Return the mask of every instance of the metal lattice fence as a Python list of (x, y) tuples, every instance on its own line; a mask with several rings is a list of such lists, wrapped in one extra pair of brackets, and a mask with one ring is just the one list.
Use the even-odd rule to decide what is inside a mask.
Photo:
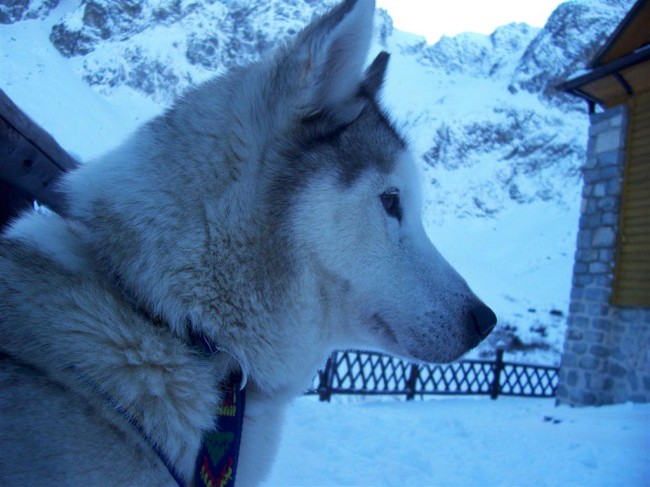
[(323, 401), (329, 401), (332, 394), (374, 395), (404, 395), (409, 400), (418, 395), (490, 395), (494, 400), (500, 395), (531, 397), (554, 397), (558, 381), (558, 368), (554, 367), (522, 364), (503, 361), (503, 350), (498, 350), (495, 361), (469, 360), (443, 365), (426, 365), (411, 363), (398, 358), (373, 352), (359, 351), (337, 351), (329, 358), (325, 367), (314, 379), (313, 387), (305, 393), (310, 394), (318, 394)]

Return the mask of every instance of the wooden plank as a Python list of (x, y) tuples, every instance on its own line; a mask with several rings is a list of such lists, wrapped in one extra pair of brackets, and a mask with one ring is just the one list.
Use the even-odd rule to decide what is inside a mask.
[(623, 225), (629, 225), (633, 227), (635, 226), (639, 226), (647, 228), (650, 228), (650, 213), (647, 214), (634, 217), (625, 217)]
[(632, 279), (627, 276), (625, 278), (619, 277), (616, 282), (616, 291), (620, 293), (635, 293), (639, 292), (644, 293), (650, 293), (650, 286), (644, 283), (649, 279), (647, 278), (641, 278), (641, 277)]
[(647, 113), (641, 113), (635, 114), (635, 115), (632, 122), (632, 126), (635, 127), (645, 127), (646, 125), (650, 125), (650, 112), (645, 112)]
[(650, 147), (650, 140), (646, 139), (641, 141), (640, 140), (632, 141), (633, 142), (630, 146), (630, 155), (636, 159), (645, 160), (649, 159)]
[(16, 106), (2, 90), (0, 90), (0, 179), (29, 196), (40, 201), (56, 211), (65, 213), (64, 203), (60, 195), (54, 188), (54, 182), (65, 172), (78, 166), (77, 161), (73, 158), (44, 130), (35, 123)]
[(593, 80), (580, 88), (591, 96), (603, 101), (604, 104), (609, 108), (617, 105), (627, 100), (628, 96), (622, 85), (612, 76), (607, 76)]
[(634, 292), (627, 289), (625, 292), (621, 292), (617, 291), (613, 293), (611, 303), (617, 306), (642, 307), (650, 307), (650, 293), (641, 291)]
[[(643, 117), (638, 116), (631, 120), (629, 128), (630, 133), (635, 135), (643, 131), (647, 131), (650, 126), (650, 115)], [(637, 139), (639, 140), (643, 140), (643, 136)]]
[(647, 113), (650, 109), (650, 98), (643, 95), (637, 95), (634, 101), (634, 116), (638, 113)]
[(641, 234), (633, 233), (630, 229), (626, 229), (625, 233), (622, 237), (622, 241), (623, 247), (637, 245), (643, 247), (650, 252), (650, 235), (646, 234)]
[(635, 103), (639, 106), (647, 106), (650, 102), (650, 96), (648, 96), (649, 91), (640, 91), (636, 93), (635, 99)]
[(645, 101), (638, 98), (637, 98), (634, 103), (634, 113), (632, 119), (636, 121), (639, 114), (644, 114), (650, 112), (650, 101)]
[(640, 291), (650, 293), (650, 285), (647, 285), (646, 282), (650, 278), (644, 277), (632, 277), (628, 275), (624, 276), (618, 275), (616, 282), (616, 291), (621, 293), (630, 292), (636, 292)]
[(632, 145), (636, 147), (637, 143), (639, 147), (640, 146), (650, 145), (650, 122), (646, 125), (638, 124), (635, 122), (633, 126), (632, 135)]
[(32, 200), (24, 195), (23, 193), (0, 180), (0, 230), (3, 230), (5, 226), (13, 220), (20, 212), (29, 208), (32, 204)]
[(635, 204), (640, 204), (645, 201), (650, 201), (650, 195), (647, 188), (643, 186), (642, 181), (637, 184), (627, 183), (625, 191), (625, 197), (624, 201), (625, 205), (630, 203)]
[(641, 244), (626, 242), (622, 242), (620, 245), (620, 251), (622, 255), (626, 256), (646, 253), (650, 252), (650, 247), (646, 244)]
[(624, 280), (630, 283), (634, 283), (638, 281), (649, 288), (650, 288), (650, 266), (647, 262), (633, 266), (623, 266), (618, 268), (618, 275), (621, 280)]
[(650, 172), (646, 171), (637, 173), (632, 177), (628, 176), (627, 180), (624, 183), (624, 197), (626, 201), (630, 196), (634, 195), (633, 199), (637, 199), (650, 196), (650, 184), (647, 182), (650, 177)]
[(650, 294), (650, 286), (646, 285), (643, 281), (632, 281), (624, 279), (619, 279), (617, 282), (617, 292), (622, 293), (639, 295)]
[(625, 190), (624, 199), (625, 205), (632, 204), (641, 204), (644, 202), (650, 202), (650, 194), (647, 188), (641, 184), (637, 184), (630, 182), (625, 186)]
[(650, 165), (642, 162), (640, 163), (632, 158), (628, 159), (628, 166), (626, 169), (626, 174), (627, 178), (626, 181), (635, 179), (642, 176), (646, 176), (650, 174)]
[(636, 216), (644, 214), (641, 212), (640, 214), (638, 210), (645, 210), (646, 213), (650, 212), (650, 201), (647, 199), (631, 199), (626, 196), (624, 203), (624, 213), (627, 214), (630, 212)]
[[(638, 238), (636, 237), (646, 236), (650, 239), (650, 225), (636, 225), (632, 223), (627, 219), (624, 224), (624, 228), (623, 238), (628, 239), (633, 237)], [(624, 240), (627, 242), (628, 240)]]
[(650, 260), (645, 256), (638, 253), (619, 252), (620, 262), (617, 266), (617, 271), (623, 271), (624, 269), (638, 267), (646, 267), (650, 266)]
[(650, 146), (646, 145), (640, 146), (641, 145), (631, 146), (629, 153), (630, 153), (630, 157), (635, 158), (647, 159), (650, 155)]
[(623, 210), (623, 218), (633, 218), (642, 216), (647, 215), (650, 211), (650, 207), (646, 206), (639, 205), (638, 207), (631, 207), (626, 205)]
[(627, 190), (636, 193), (636, 197), (645, 194), (650, 194), (650, 186), (644, 182), (650, 177), (650, 165), (637, 165), (639, 164), (627, 167), (626, 176), (623, 182), (623, 197), (625, 198)]
[(9, 97), (0, 88), (0, 118), (4, 118), (6, 122), (12, 126), (27, 139), (35, 145), (62, 171), (68, 171), (78, 167), (78, 162), (71, 156), (56, 142), (52, 136), (33, 121), (13, 103)]
[(631, 145), (628, 150), (626, 163), (634, 166), (639, 165), (648, 165), (650, 158), (650, 143), (640, 144), (636, 143)]
[(650, 97), (636, 96), (632, 109), (630, 130), (628, 140), (628, 149), (623, 187), (621, 227), (618, 244), (614, 287), (612, 295), (612, 303), (621, 306), (629, 306), (650, 305), (650, 114)]
[(56, 211), (61, 211), (60, 196), (54, 192), (54, 182), (63, 172), (56, 166), (33, 144), (26, 139), (4, 120), (0, 117), (0, 178), (8, 184), (34, 199), (41, 201)]
[(647, 132), (650, 128), (650, 117), (647, 119), (641, 119), (637, 118), (632, 121), (629, 128), (629, 132), (633, 137), (633, 143), (640, 142), (647, 142)]
[(620, 236), (619, 242), (621, 254), (626, 254), (626, 258), (633, 258), (637, 252), (640, 260), (645, 260), (646, 256), (642, 254), (647, 253), (650, 255), (650, 242), (647, 241), (648, 237), (646, 234), (645, 241), (643, 241), (644, 235), (635, 235), (626, 233), (626, 234)]
[(632, 283), (637, 282), (641, 282), (650, 289), (650, 265), (645, 267), (634, 267), (619, 269), (619, 279), (622, 281), (626, 281)]
[(628, 177), (625, 184), (626, 191), (638, 192), (640, 191), (648, 194), (650, 186), (650, 171), (643, 172), (645, 173), (640, 173), (633, 178)]

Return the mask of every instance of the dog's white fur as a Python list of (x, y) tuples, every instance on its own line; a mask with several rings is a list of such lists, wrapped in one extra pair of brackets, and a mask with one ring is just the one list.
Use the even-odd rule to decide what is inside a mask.
[[(246, 486), (258, 483), (271, 466), (285, 404), (308, 384), (331, 350), (353, 346), (375, 348), (426, 361), (451, 361), (480, 341), (470, 314), (481, 303), (429, 242), (420, 223), (418, 185), (410, 153), (374, 101), (386, 68), (381, 56), (364, 75), (363, 67), (371, 36), (374, 0), (348, 0), (311, 25), (268, 60), (240, 69), (192, 90), (164, 115), (144, 126), (121, 147), (69, 175), (64, 184), (71, 217), (30, 213), (15, 222), (0, 241), (0, 372), (0, 485), (174, 485), (168, 471), (146, 441), (105, 398), (106, 394), (135, 416), (184, 477), (190, 478), (202, 433), (211, 426), (223, 379), (233, 370), (241, 367), (249, 378), (238, 482)], [(223, 351), (209, 360), (201, 359), (186, 342), (189, 329), (202, 334)], [(398, 194), (399, 219), (382, 205), (382, 194)]]

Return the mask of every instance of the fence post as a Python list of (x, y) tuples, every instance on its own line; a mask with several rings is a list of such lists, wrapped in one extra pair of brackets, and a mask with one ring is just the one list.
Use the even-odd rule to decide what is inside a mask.
[(410, 369), (410, 374), (406, 382), (406, 390), (407, 394), (406, 397), (407, 401), (414, 399), (415, 395), (416, 382), (419, 374), (419, 368), (417, 364), (413, 363)]
[(325, 370), (319, 372), (319, 380), (318, 393), (320, 401), (323, 402), (325, 401), (330, 402), (331, 394), (331, 387), (334, 370), (336, 359), (337, 352), (335, 351), (328, 358), (326, 364)]
[(490, 395), (491, 399), (496, 400), (500, 392), (500, 376), (503, 369), (503, 358), (504, 350), (500, 348), (496, 350), (496, 360), (493, 367), (494, 374), (493, 381), (490, 388)]

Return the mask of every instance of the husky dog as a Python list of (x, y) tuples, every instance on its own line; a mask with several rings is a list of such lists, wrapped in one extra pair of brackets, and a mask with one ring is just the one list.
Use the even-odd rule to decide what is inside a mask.
[[(222, 397), (225, 377), (239, 369), (247, 376), (247, 403), (239, 461), (238, 484), (258, 484), (270, 468), (284, 409), (290, 398), (300, 393), (333, 349), (355, 347), (378, 349), (428, 363), (452, 361), (479, 343), (493, 328), (497, 319), (430, 243), (421, 224), (417, 177), (407, 145), (378, 103), (389, 56), (383, 52), (364, 70), (372, 32), (374, 0), (347, 0), (311, 24), (268, 59), (240, 68), (191, 90), (161, 116), (145, 125), (120, 147), (68, 175), (62, 186), (70, 209), (67, 217), (31, 212), (12, 224), (0, 241), (0, 483), (4, 485), (176, 485), (161, 453), (187, 483), (191, 477), (203, 433), (213, 426), (215, 409)], [(198, 335), (222, 352), (207, 358), (197, 353), (188, 337)], [(119, 412), (126, 411), (138, 419), (138, 429)], [(160, 455), (146, 438), (159, 446)]]

